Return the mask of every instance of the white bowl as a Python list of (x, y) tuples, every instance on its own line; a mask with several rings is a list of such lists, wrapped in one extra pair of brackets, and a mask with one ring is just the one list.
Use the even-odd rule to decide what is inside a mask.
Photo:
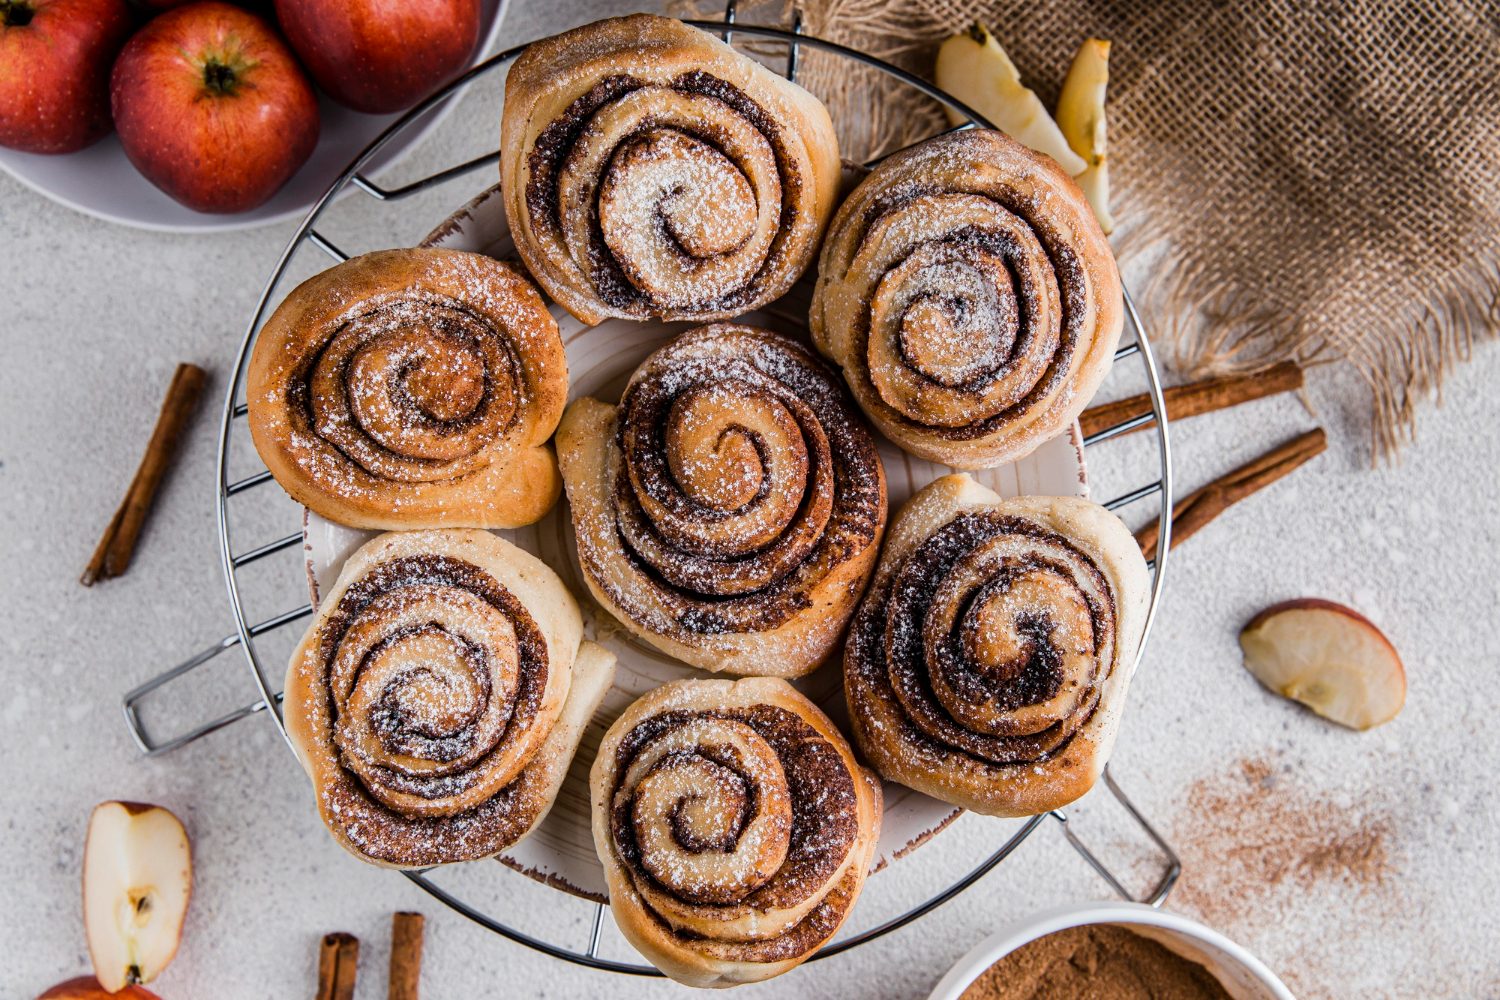
[(1204, 966), (1216, 977), (1234, 1000), (1296, 1000), (1292, 993), (1266, 965), (1242, 947), (1221, 934), (1183, 916), (1136, 903), (1112, 902), (1094, 902), (1062, 906), (1032, 915), (993, 934), (962, 958), (938, 983), (928, 1000), (955, 1000), (995, 962), (1033, 940), (1064, 929), (1095, 924), (1119, 925), (1161, 944), (1174, 953)]
[[(196, 212), (178, 203), (153, 185), (129, 163), (114, 131), (85, 150), (63, 155), (41, 155), (0, 147), (0, 168), (28, 187), (62, 205), (103, 220), (137, 228), (168, 232), (201, 232), (239, 230), (302, 217), (355, 157), (401, 114), (362, 114), (336, 104), (319, 89), (317, 93), (322, 119), (320, 139), (308, 162), (266, 204), (247, 212), (225, 215)], [(385, 147), (364, 173), (372, 177), (401, 159), (454, 109), (459, 93), (429, 109), (422, 119)], [(483, 59), (498, 39), (508, 0), (482, 0), (480, 37), (469, 65)]]

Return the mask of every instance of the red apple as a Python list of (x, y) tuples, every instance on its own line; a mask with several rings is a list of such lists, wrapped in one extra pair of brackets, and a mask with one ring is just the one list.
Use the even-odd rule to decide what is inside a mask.
[(110, 132), (109, 76), (111, 64), (133, 30), (133, 18), (125, 0), (0, 0), (0, 145), (34, 153), (57, 154), (78, 151)]
[[(182, 6), (196, 0), (137, 0), (137, 3), (155, 14)], [(246, 7), (268, 18), (273, 16), (271, 0), (228, 0), (238, 6)]]
[(479, 38), (480, 0), (274, 0), (277, 17), (288, 40), (318, 84), (335, 100), (359, 112), (388, 113), (407, 109), (465, 68)]
[(140, 986), (130, 985), (112, 994), (104, 989), (94, 976), (86, 976), (67, 981), (50, 988), (40, 996), (37, 1000), (160, 1000), (156, 994)]
[(268, 201), (307, 160), (319, 140), (320, 120), (316, 96), (291, 51), (266, 20), (246, 10), (217, 0), (204, 0), (168, 11), (149, 22), (127, 44), (116, 62), (111, 81), (112, 108), (120, 140), (129, 160), (153, 183), (182, 204), (201, 212), (228, 213), (247, 211)]

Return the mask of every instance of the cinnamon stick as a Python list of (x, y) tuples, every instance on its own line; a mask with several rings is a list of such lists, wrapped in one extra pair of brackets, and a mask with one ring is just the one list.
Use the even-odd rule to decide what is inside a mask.
[[(1293, 439), (1200, 489), (1173, 505), (1171, 548), (1176, 548), (1178, 544), (1198, 531), (1230, 506), (1274, 482), (1326, 449), (1326, 435), (1321, 427)], [(1159, 524), (1154, 521), (1138, 531), (1135, 537), (1147, 560), (1156, 558)]]
[(317, 1000), (352, 1000), (355, 983), (359, 943), (357, 938), (347, 933), (337, 932), (326, 935), (322, 940), (319, 958)]
[(388, 993), (388, 1000), (420, 1000), (418, 991), (423, 943), (424, 916), (420, 913), (397, 912), (393, 916), (392, 939)]
[[(1268, 396), (1301, 388), (1303, 384), (1303, 371), (1294, 361), (1284, 361), (1255, 374), (1215, 378), (1166, 389), (1163, 394), (1168, 418), (1174, 420), (1210, 412)], [(1089, 408), (1079, 417), (1083, 435), (1087, 437), (1133, 418), (1150, 413), (1152, 409), (1149, 394), (1143, 394)], [(1131, 433), (1150, 425), (1148, 423), (1123, 433)]]
[(202, 368), (187, 363), (179, 364), (174, 374), (148, 446), (124, 499), (104, 533), (79, 582), (90, 587), (97, 581), (122, 575), (128, 566), (140, 531), (160, 483), (169, 466), (183, 431), (199, 399), (206, 377)]

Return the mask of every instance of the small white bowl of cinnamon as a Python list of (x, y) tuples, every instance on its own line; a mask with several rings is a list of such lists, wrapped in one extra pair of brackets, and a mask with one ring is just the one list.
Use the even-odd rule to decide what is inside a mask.
[(1181, 915), (1134, 903), (1108, 902), (1067, 905), (1032, 915), (991, 935), (961, 959), (937, 984), (929, 1000), (1071, 1000), (1076, 997), (1109, 996), (1115, 998), (1151, 997), (1189, 1000), (1295, 1000), (1293, 994), (1263, 962), (1227, 937)]

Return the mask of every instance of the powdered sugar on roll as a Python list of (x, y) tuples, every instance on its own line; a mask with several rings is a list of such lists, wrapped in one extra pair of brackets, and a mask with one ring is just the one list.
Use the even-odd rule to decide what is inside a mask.
[(422, 867), (491, 856), (527, 837), (551, 807), (586, 725), (612, 682), (614, 655), (582, 638), (581, 612), (556, 575), (536, 558), (484, 530), (449, 530), (384, 533), (361, 547), (349, 560), (289, 663), (284, 704), (287, 733), (314, 784), (323, 820), (341, 845), (366, 861), (389, 867)]
[(647, 359), (632, 377), (618, 408), (584, 396), (569, 406), (556, 438), (585, 580), (597, 600), (637, 635), (690, 665), (744, 675), (801, 676), (823, 662), (835, 647), (873, 567), (885, 518), (885, 475), (875, 444), (832, 375), (810, 351), (784, 336), (753, 328), (720, 323), (688, 331)]
[(720, 987), (768, 979), (800, 964), (838, 931), (861, 889), (879, 833), (882, 793), (873, 775), (855, 763), (851, 750), (824, 714), (782, 679), (750, 678), (735, 682), (684, 680), (664, 685), (634, 703), (607, 731), (590, 774), (594, 839), (609, 880), (611, 907), (621, 931), (652, 963), (678, 982), (700, 987)]
[(568, 370), (559, 330), (533, 285), (514, 267), (477, 254), (426, 248), (381, 251), (348, 260), (305, 281), (282, 302), (257, 338), (247, 373), (249, 424), (257, 450), (277, 480), (295, 499), (332, 521), (360, 528), (515, 527), (537, 521), (555, 502), (561, 486), (549, 440), (567, 398)]
[(962, 468), (988, 468), (1019, 458), (1064, 429), (1086, 406), (1111, 365), (1123, 321), (1122, 292), (1111, 250), (1081, 190), (1054, 162), (995, 131), (973, 130), (942, 135), (889, 157), (867, 176), (839, 209), (822, 250), (810, 324), (817, 347), (841, 367), (857, 402), (882, 432), (913, 455)]
[(702, 320), (730, 318), (780, 297), (812, 262), (837, 193), (840, 166), (831, 122), (817, 99), (709, 35), (669, 18), (642, 14), (600, 21), (531, 45), (508, 74), (502, 132), (502, 179), (508, 216), (522, 258), (544, 288), (572, 314), (591, 324), (608, 317)]
[(1068, 497), (1001, 498), (964, 475), (949, 475), (924, 488), (897, 514), (875, 579), (851, 627), (845, 653), (845, 687), (857, 744), (882, 776), (964, 808), (991, 815), (1024, 816), (1061, 807), (1089, 790), (1110, 755), (1144, 622), (1148, 593), (1146, 564), (1129, 532), (1116, 516), (1090, 501)]

